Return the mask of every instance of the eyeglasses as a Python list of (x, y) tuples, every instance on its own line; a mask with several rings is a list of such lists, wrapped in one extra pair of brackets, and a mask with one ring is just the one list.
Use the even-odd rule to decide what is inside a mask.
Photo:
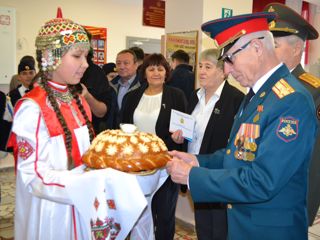
[[(229, 54), (225, 54), (218, 60), (224, 61), (222, 62), (226, 63), (233, 65), (234, 64), (233, 60), (234, 56), (240, 52), (240, 51), (245, 49), (254, 39), (251, 39), (251, 40), (242, 46), (240, 48)], [(258, 37), (260, 38), (255, 38), (258, 39), (262, 39), (265, 37)]]

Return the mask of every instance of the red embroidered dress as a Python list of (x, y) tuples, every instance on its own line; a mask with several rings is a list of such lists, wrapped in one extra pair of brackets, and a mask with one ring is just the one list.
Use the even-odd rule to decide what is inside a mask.
[[(50, 104), (47, 94), (41, 86), (36, 86), (33, 90), (23, 97), (16, 105), (11, 137), (10, 141), (14, 146), (17, 158), (16, 166), (17, 170), (16, 191), (15, 238), (16, 239), (75, 239), (77, 230), (73, 209), (72, 202), (65, 189), (65, 182), (71, 173), (67, 168), (67, 154), (63, 130), (59, 122), (56, 114)], [(68, 92), (67, 87), (53, 82), (48, 82), (54, 94), (54, 97), (58, 100), (59, 108), (63, 115), (72, 134), (72, 155), (76, 166), (81, 165), (81, 155), (86, 151), (90, 144), (89, 137), (89, 133), (83, 117), (75, 102)], [(84, 98), (80, 97), (86, 112), (91, 120), (91, 113), (88, 105)]]

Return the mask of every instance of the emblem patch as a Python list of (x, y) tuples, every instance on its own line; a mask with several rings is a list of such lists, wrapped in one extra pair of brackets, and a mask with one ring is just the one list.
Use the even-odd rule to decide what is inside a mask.
[(279, 138), (285, 142), (290, 142), (294, 140), (298, 137), (298, 120), (291, 117), (283, 117), (285, 118), (280, 118), (280, 122), (277, 128), (277, 132), (276, 133)]
[(316, 111), (316, 114), (319, 121), (320, 119), (320, 105), (319, 105)]
[(24, 160), (25, 160), (31, 156), (34, 151), (33, 147), (30, 144), (30, 143), (23, 139), (18, 141), (18, 156)]

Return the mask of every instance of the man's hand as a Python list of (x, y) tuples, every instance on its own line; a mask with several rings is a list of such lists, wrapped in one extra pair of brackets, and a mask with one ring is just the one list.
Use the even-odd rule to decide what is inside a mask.
[(82, 88), (82, 90), (81, 94), (84, 98), (88, 98), (87, 97), (89, 93), (86, 86), (82, 83), (80, 83)]
[(172, 160), (168, 161), (167, 166), (166, 164), (167, 171), (171, 176), (172, 181), (177, 182), (175, 183), (186, 184), (187, 186), (188, 182), (189, 174), (192, 167), (193, 166), (185, 162), (184, 161), (174, 157)]
[(175, 151), (171, 151), (167, 152), (174, 158), (177, 158), (184, 161), (185, 162), (191, 164), (193, 166), (199, 166), (199, 164), (197, 158), (196, 159), (195, 155), (187, 153), (174, 150)]
[(188, 180), (190, 171), (193, 166), (198, 166), (198, 162), (195, 156), (194, 155), (182, 152), (174, 151), (169, 152), (169, 153), (173, 158), (166, 164), (167, 171), (171, 176), (171, 178), (174, 182), (182, 184), (188, 184)]

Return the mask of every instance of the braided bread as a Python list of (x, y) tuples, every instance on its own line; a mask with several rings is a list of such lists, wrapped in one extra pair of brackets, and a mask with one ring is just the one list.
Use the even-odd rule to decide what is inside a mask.
[(165, 166), (170, 157), (167, 152), (167, 148), (163, 141), (160, 138), (153, 134), (142, 132), (125, 132), (121, 130), (107, 130), (100, 133), (93, 141), (89, 149), (83, 156), (83, 161), (88, 167), (98, 169), (110, 167), (125, 172), (136, 172), (153, 170)]

